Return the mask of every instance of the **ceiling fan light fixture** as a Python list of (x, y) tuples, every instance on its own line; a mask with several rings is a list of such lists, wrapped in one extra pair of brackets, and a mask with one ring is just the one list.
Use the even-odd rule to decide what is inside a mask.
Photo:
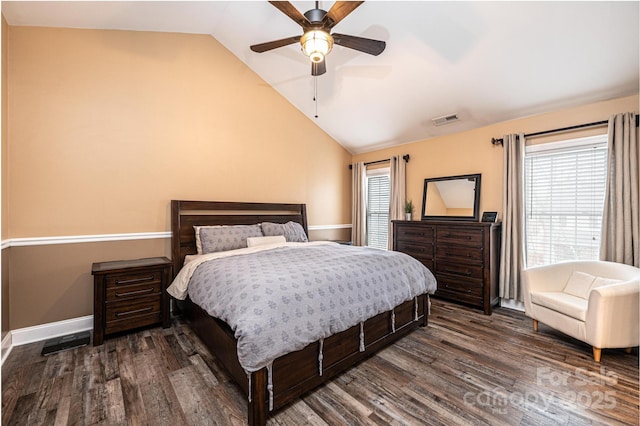
[(317, 63), (322, 62), (327, 54), (331, 51), (334, 41), (332, 36), (324, 30), (310, 30), (303, 35), (300, 40), (303, 53), (309, 57), (313, 63)]

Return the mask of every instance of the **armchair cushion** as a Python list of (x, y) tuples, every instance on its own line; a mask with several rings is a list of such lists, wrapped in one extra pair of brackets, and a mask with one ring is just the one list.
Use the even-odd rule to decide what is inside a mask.
[(539, 305), (581, 321), (586, 321), (586, 316), (588, 303), (587, 299), (562, 292), (535, 292), (531, 294), (531, 299), (532, 303)]

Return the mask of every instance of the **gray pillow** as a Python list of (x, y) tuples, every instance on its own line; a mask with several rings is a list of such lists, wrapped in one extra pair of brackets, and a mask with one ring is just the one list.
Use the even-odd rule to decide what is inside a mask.
[(280, 224), (267, 222), (263, 222), (261, 225), (264, 236), (272, 236), (283, 235), (287, 242), (308, 242), (307, 236), (302, 225), (296, 222), (290, 221), (284, 224)]
[(259, 237), (263, 235), (259, 224), (253, 225), (209, 226), (194, 226), (197, 250), (198, 254), (205, 254), (248, 247), (247, 246), (247, 238), (252, 237)]

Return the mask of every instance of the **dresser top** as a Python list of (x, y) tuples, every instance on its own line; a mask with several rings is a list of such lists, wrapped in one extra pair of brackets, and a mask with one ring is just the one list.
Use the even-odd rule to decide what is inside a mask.
[(124, 260), (112, 261), (93, 263), (92, 268), (92, 274), (108, 272), (123, 269), (156, 266), (162, 266), (171, 265), (171, 261), (165, 257), (154, 257), (152, 258), (148, 258), (129, 260)]
[(446, 221), (424, 220), (415, 220), (411, 221), (399, 220), (392, 220), (393, 223), (414, 225), (427, 226), (431, 226), (435, 225), (442, 226), (457, 226), (480, 227), (490, 227), (501, 226), (501, 222), (486, 222), (468, 221), (456, 220)]

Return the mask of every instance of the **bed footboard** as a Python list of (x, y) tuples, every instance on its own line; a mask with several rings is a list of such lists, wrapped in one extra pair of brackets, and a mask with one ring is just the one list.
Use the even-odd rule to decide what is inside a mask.
[[(402, 304), (391, 311), (382, 313), (356, 326), (318, 342), (314, 342), (301, 350), (282, 356), (274, 361), (270, 378), (266, 368), (252, 373), (250, 381), (237, 360), (236, 341), (230, 328), (223, 322), (211, 317), (196, 305), (189, 303), (184, 312), (194, 330), (212, 352), (222, 363), (248, 397), (248, 421), (250, 425), (264, 425), (269, 414), (298, 398), (302, 395), (350, 368), (362, 360), (421, 326), (426, 326), (429, 301), (428, 295), (424, 294)], [(272, 391), (268, 390), (272, 382)]]

